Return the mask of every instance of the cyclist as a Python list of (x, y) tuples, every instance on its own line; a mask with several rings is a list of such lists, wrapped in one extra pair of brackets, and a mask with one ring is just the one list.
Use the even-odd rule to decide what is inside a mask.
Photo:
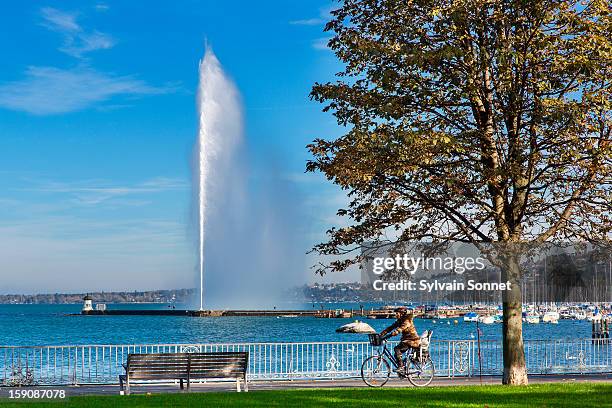
[(402, 333), (400, 343), (394, 348), (394, 352), (398, 367), (396, 371), (400, 373), (404, 371), (403, 355), (408, 349), (412, 349), (416, 354), (420, 347), (420, 338), (413, 323), (413, 313), (409, 311), (406, 307), (402, 306), (395, 309), (396, 322), (381, 332), (380, 335), (384, 337), (389, 333), (390, 333), (388, 337), (392, 337)]

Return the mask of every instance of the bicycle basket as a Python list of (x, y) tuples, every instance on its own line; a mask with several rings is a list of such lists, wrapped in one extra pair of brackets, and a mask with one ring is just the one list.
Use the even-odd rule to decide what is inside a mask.
[(369, 334), (369, 340), (371, 345), (374, 346), (378, 346), (382, 345), (382, 337), (378, 334)]

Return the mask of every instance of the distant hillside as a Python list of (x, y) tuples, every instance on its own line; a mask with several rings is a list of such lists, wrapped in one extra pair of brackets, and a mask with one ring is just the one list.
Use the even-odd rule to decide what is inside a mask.
[[(168, 303), (173, 302), (180, 303), (184, 303), (190, 300), (196, 292), (194, 288), (188, 289), (159, 290), (149, 291), (117, 292), (91, 292), (87, 293), (92, 297), (94, 303)], [(18, 294), (0, 295), (0, 304), (65, 304), (82, 303), (86, 293), (62, 294), (57, 293), (53, 294), (45, 294), (23, 295)]]

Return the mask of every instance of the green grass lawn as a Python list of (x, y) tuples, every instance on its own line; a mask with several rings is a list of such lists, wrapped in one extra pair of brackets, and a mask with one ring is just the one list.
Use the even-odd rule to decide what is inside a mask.
[(386, 407), (566, 407), (612, 407), (612, 384), (592, 383), (594, 384), (546, 384), (523, 387), (491, 386), (432, 387), (420, 389), (410, 388), (395, 388), (377, 389), (359, 388), (262, 391), (252, 391), (248, 393), (219, 392), (117, 396), (92, 396), (70, 397), (65, 400), (41, 401), (28, 401), (0, 400), (0, 407), (42, 406), (47, 407), (223, 407), (365, 407), (371, 408)]

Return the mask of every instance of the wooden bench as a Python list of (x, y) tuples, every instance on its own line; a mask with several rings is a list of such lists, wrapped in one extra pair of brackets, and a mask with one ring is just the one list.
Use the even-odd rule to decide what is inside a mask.
[(126, 385), (126, 394), (130, 394), (130, 382), (137, 380), (180, 380), (180, 389), (184, 388), (184, 380), (187, 384), (187, 390), (190, 390), (190, 381), (205, 379), (220, 379), (235, 378), (237, 390), (240, 393), (240, 381), (244, 381), (244, 391), (249, 392), (246, 378), (249, 354), (248, 352), (209, 352), (207, 353), (171, 353), (149, 354), (128, 354), (127, 364), (124, 363), (125, 375), (119, 375), (120, 389), (120, 394), (124, 394), (124, 381)]

